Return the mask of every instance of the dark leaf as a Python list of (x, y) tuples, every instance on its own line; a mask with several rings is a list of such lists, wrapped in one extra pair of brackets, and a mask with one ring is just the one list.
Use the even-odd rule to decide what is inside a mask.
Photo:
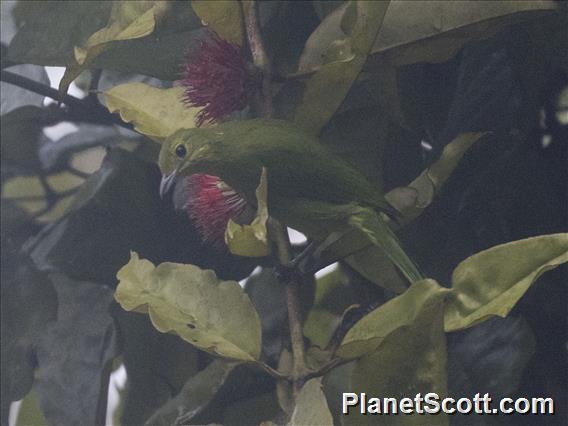
[(7, 115), (2, 115), (1, 138), (1, 152), (0, 156), (3, 165), (11, 163), (21, 167), (29, 172), (39, 171), (39, 162), (37, 153), (41, 132), (44, 126), (50, 124), (49, 114), (46, 110), (37, 106), (28, 105), (12, 110)]
[(196, 415), (205, 408), (212, 399), (232, 370), (236, 364), (227, 363), (221, 360), (215, 360), (202, 370), (187, 381), (179, 393), (165, 404), (155, 413), (148, 420), (146, 424), (150, 426), (157, 425), (171, 425), (186, 424)]
[(448, 378), (449, 394), (455, 397), (462, 397), (474, 394), (480, 390), (488, 393), (494, 398), (509, 396), (516, 392), (527, 364), (535, 352), (535, 335), (524, 318), (510, 316), (504, 319), (494, 318), (469, 330), (458, 333), (448, 335)]
[(1, 296), (1, 392), (2, 397), (1, 402), (2, 424), (8, 424), (7, 419), (10, 403), (21, 399), (30, 391), (34, 378), (34, 373), (37, 363), (37, 356), (36, 351), (50, 323), (56, 319), (58, 306), (57, 296), (50, 280), (43, 274), (37, 271), (31, 262), (24, 257), (17, 255), (17, 249), (3, 231), (2, 235)]
[(141, 425), (172, 397), (180, 392), (187, 380), (198, 372), (200, 362), (202, 357), (198, 350), (175, 335), (161, 333), (154, 328), (147, 316), (136, 313), (127, 312), (115, 304), (113, 312), (120, 326), (123, 351), (122, 359), (127, 373), (127, 381), (125, 395), (122, 401), (123, 408), (120, 420), (120, 424), (137, 426)]
[[(442, 397), (446, 394), (446, 339), (443, 327), (443, 298), (437, 297), (426, 304), (418, 311), (414, 322), (405, 327), (401, 327), (388, 336), (375, 352), (369, 354), (357, 361), (351, 377), (351, 392), (359, 393), (363, 392), (368, 395), (387, 396), (400, 399), (412, 395), (434, 392)], [(398, 425), (441, 425), (449, 423), (443, 414), (431, 415), (402, 415), (381, 416), (382, 423)], [(377, 419), (373, 415), (359, 415), (359, 410), (352, 410), (351, 414), (343, 418), (345, 424), (374, 424)]]
[(50, 324), (37, 347), (38, 377), (34, 386), (40, 406), (50, 424), (83, 425), (96, 423), (105, 412), (106, 408), (108, 376), (110, 372), (110, 363), (118, 354), (116, 327), (110, 313), (110, 305), (112, 301), (112, 291), (107, 287), (92, 283), (75, 281), (58, 272), (49, 275), (57, 293), (59, 303), (57, 321)]
[(10, 44), (8, 58), (16, 62), (56, 66), (65, 66), (73, 57), (74, 46), (81, 46), (89, 36), (104, 26), (108, 21), (112, 4), (111, 2), (90, 2), (86, 3), (49, 1), (42, 2), (20, 2), (13, 12), (19, 29)]

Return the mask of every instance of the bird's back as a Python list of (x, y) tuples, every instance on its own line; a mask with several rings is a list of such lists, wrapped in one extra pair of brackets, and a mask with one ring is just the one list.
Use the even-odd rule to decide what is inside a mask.
[(380, 192), (357, 170), (348, 163), (330, 152), (315, 138), (308, 135), (287, 121), (278, 120), (257, 119), (237, 122), (229, 122), (216, 127), (216, 130), (227, 135), (225, 147), (237, 164), (247, 164), (251, 173), (246, 173), (252, 183), (258, 184), (258, 172), (264, 166), (268, 171), (269, 196), (276, 196), (280, 198), (318, 200), (339, 204), (354, 202), (364, 205), (368, 205), (391, 214), (394, 210), (386, 201)]

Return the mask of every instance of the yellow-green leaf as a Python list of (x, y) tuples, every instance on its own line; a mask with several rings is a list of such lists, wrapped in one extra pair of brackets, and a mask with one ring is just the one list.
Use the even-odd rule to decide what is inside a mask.
[(195, 118), (200, 109), (196, 108), (188, 108), (182, 102), (183, 88), (177, 87), (166, 89), (161, 89), (141, 83), (130, 83), (113, 87), (104, 94), (107, 108), (112, 112), (119, 112), (123, 121), (132, 123), (137, 131), (160, 143), (168, 136), (181, 128), (195, 128)]
[(240, 2), (236, 0), (218, 0), (214, 1), (208, 0), (194, 0), (191, 2), (193, 10), (202, 19), (203, 23), (212, 29), (222, 38), (235, 44), (242, 45), (244, 40), (244, 33), (242, 12)]
[[(83, 183), (84, 179), (69, 172), (61, 172), (59, 173), (46, 176), (44, 180), (46, 187), (42, 182), (40, 176), (17, 176), (9, 179), (2, 185), (2, 200), (9, 200), (14, 201), (16, 205), (32, 216), (45, 210), (45, 213), (35, 218), (38, 222), (47, 223), (53, 222), (64, 215), (72, 204), (74, 197), (73, 190), (77, 189)], [(60, 198), (52, 204), (48, 205), (46, 186), (55, 194)], [(70, 195), (64, 196), (68, 191)]]
[(430, 309), (433, 305), (441, 307), (444, 299), (449, 290), (442, 287), (434, 280), (426, 279), (414, 283), (405, 293), (390, 300), (364, 317), (353, 326), (345, 336), (337, 352), (338, 356), (348, 359), (358, 357), (375, 351), (390, 334), (402, 328), (412, 326), (417, 320), (423, 311)]
[(459, 2), (445, 1), (430, 1), (426, 2), (418, 0), (410, 1), (394, 1), (385, 18), (385, 23), (375, 41), (372, 52), (377, 54), (386, 53), (386, 55), (378, 58), (379, 61), (387, 60), (397, 65), (402, 65), (421, 62), (443, 62), (450, 58), (469, 41), (490, 37), (506, 26), (548, 13), (556, 8), (555, 2), (546, 0), (513, 2), (507, 1), (486, 2), (464, 1)]
[(225, 241), (231, 253), (241, 256), (250, 257), (262, 257), (270, 254), (270, 245), (267, 236), (267, 232), (266, 223), (268, 219), (267, 192), (267, 184), (266, 169), (263, 166), (259, 185), (256, 190), (256, 196), (258, 208), (256, 216), (250, 225), (240, 225), (230, 219), (227, 226), (225, 234)]
[[(546, 14), (558, 7), (554, 1), (547, 0), (514, 2), (510, 1), (479, 2), (473, 1), (438, 1), (407, 0), (392, 2), (384, 18), (384, 22), (379, 31), (371, 50), (371, 61), (379, 66), (387, 62), (391, 65), (400, 65), (424, 62), (442, 62), (448, 60), (468, 42), (493, 36), (498, 31), (509, 25)], [(299, 62), (298, 73), (308, 73), (318, 70), (325, 62), (325, 52), (331, 42), (344, 39), (347, 35), (342, 25), (348, 12), (347, 5), (343, 5), (327, 15), (310, 36), (306, 43)]]
[(36, 397), (36, 393), (33, 389), (24, 398), (17, 414), (16, 426), (27, 426), (31, 425), (38, 426), (49, 425), (39, 405), (37, 395)]
[(568, 233), (560, 233), (529, 238), (496, 246), (473, 255), (459, 264), (452, 274), (452, 291), (448, 299), (445, 314), (445, 331), (454, 331), (469, 327), (485, 320), (492, 316), (505, 317), (522, 296), (541, 274), (568, 261)]
[(475, 133), (464, 133), (459, 135), (445, 147), (439, 159), (427, 169), (422, 172), (417, 178), (406, 187), (395, 188), (385, 195), (386, 200), (403, 215), (402, 223), (407, 223), (417, 218), (433, 201), (435, 196), (440, 190), (446, 181), (457, 166), (463, 156), (474, 143), (488, 133), (486, 132), (477, 132)]
[[(399, 401), (403, 398), (433, 392), (443, 398), (447, 391), (447, 382), (446, 363), (447, 359), (445, 334), (443, 324), (443, 297), (438, 293), (419, 306), (406, 306), (415, 312), (415, 316), (412, 321), (392, 332), (376, 351), (360, 359), (356, 363), (351, 376), (351, 392), (358, 394), (363, 393), (374, 396), (395, 398)], [(370, 409), (367, 415), (360, 415), (359, 407), (354, 407), (342, 419), (345, 425), (356, 425), (377, 424), (377, 419), (380, 418), (380, 425), (415, 425), (419, 426), (432, 425), (440, 426), (449, 424), (447, 417), (440, 413), (434, 415), (422, 414), (405, 414), (399, 411), (397, 415), (372, 415)]]
[(155, 21), (156, 15), (163, 13), (165, 3), (161, 2), (147, 1), (138, 1), (134, 2), (117, 2), (113, 4), (113, 7), (108, 25), (91, 35), (83, 47), (75, 47), (75, 57), (78, 63), (83, 64), (88, 54), (88, 50), (94, 46), (117, 40), (124, 40), (138, 38), (148, 35), (153, 32), (155, 25)]
[(110, 42), (140, 38), (151, 34), (154, 30), (157, 18), (165, 13), (168, 6), (167, 2), (159, 1), (118, 1), (113, 3), (110, 17), (107, 25), (90, 36), (83, 46), (74, 46), (74, 62), (68, 66), (60, 83), (59, 90), (61, 95), (66, 94), (70, 84), (79, 74), (89, 67), (96, 57), (100, 55), (109, 45)]
[(328, 426), (333, 426), (333, 419), (331, 414), (324, 394), (322, 390), (321, 378), (314, 378), (305, 383), (298, 395), (296, 399), (297, 403), (288, 426), (302, 426), (309, 425)]
[(220, 281), (212, 270), (201, 270), (196, 266), (187, 264), (163, 263), (155, 267), (149, 260), (141, 260), (136, 253), (131, 253), (131, 260), (116, 273), (119, 283), (114, 296), (125, 310), (148, 313), (153, 324), (160, 332), (173, 332), (191, 344), (201, 349), (226, 358), (243, 361), (253, 361), (258, 359), (261, 349), (261, 327), (259, 317), (250, 300), (236, 281)]
[(308, 80), (301, 104), (296, 109), (294, 121), (299, 125), (312, 133), (317, 134), (333, 115), (345, 97), (363, 67), (389, 5), (390, 1), (358, 1), (350, 4), (347, 9), (356, 8), (356, 18), (352, 24), (353, 28), (346, 29), (350, 35), (341, 40), (332, 40), (326, 48), (324, 54), (324, 59), (327, 60), (315, 74)]

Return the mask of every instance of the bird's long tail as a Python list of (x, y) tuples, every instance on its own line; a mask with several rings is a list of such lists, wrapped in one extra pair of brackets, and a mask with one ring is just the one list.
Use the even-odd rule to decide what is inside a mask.
[(349, 224), (364, 233), (372, 244), (380, 248), (399, 269), (401, 272), (411, 283), (420, 280), (424, 278), (415, 263), (411, 260), (403, 249), (399, 240), (396, 235), (385, 221), (380, 216), (377, 212), (369, 208), (359, 207), (349, 216)]

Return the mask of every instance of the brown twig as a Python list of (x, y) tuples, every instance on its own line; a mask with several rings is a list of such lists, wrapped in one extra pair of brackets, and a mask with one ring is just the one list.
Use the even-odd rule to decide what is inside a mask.
[(273, 114), (271, 83), (271, 63), (265, 49), (261, 33), (258, 15), (258, 1), (248, 0), (242, 2), (243, 6), (243, 13), (247, 38), (249, 47), (254, 64), (261, 73), (262, 77), (260, 100), (260, 111), (263, 117), (270, 118)]
[(290, 380), (290, 378), (286, 375), (277, 370), (262, 362), (256, 362), (250, 365), (260, 368), (262, 370), (274, 378), (278, 380)]
[(46, 85), (9, 71), (1, 70), (0, 81), (17, 86), (60, 102), (67, 106), (68, 110), (62, 112), (62, 121), (86, 122), (90, 123), (106, 125), (113, 125), (115, 124), (133, 131), (133, 125), (124, 122), (116, 115), (111, 113), (104, 107), (98, 103), (93, 103), (90, 98), (80, 99), (70, 95), (66, 95), (61, 98), (57, 90)]
[[(272, 118), (273, 112), (271, 86), (271, 64), (264, 45), (260, 27), (257, 1), (249, 0), (242, 2), (244, 20), (247, 38), (254, 65), (262, 74), (262, 89), (257, 100), (258, 111), (264, 118)], [(286, 299), (293, 359), (292, 377), (294, 393), (297, 394), (301, 388), (308, 370), (306, 366), (306, 361), (299, 302), (299, 280), (295, 276), (286, 281)], [(291, 262), (291, 246), (286, 227), (271, 218), (269, 222), (270, 234), (276, 245), (278, 254), (278, 260), (281, 265), (286, 266)]]
[(354, 361), (353, 359), (334, 358), (317, 370), (309, 373), (305, 377), (305, 382), (313, 378), (324, 376), (326, 374), (337, 367), (348, 363)]
[[(306, 366), (304, 341), (299, 303), (299, 281), (294, 277), (286, 281), (286, 299), (293, 359), (292, 375), (294, 392), (299, 392), (304, 381), (304, 378), (308, 371)], [(269, 223), (271, 237), (276, 244), (278, 256), (278, 260), (281, 265), (288, 265), (291, 260), (291, 244), (285, 227), (275, 220), (271, 218), (268, 223)]]

